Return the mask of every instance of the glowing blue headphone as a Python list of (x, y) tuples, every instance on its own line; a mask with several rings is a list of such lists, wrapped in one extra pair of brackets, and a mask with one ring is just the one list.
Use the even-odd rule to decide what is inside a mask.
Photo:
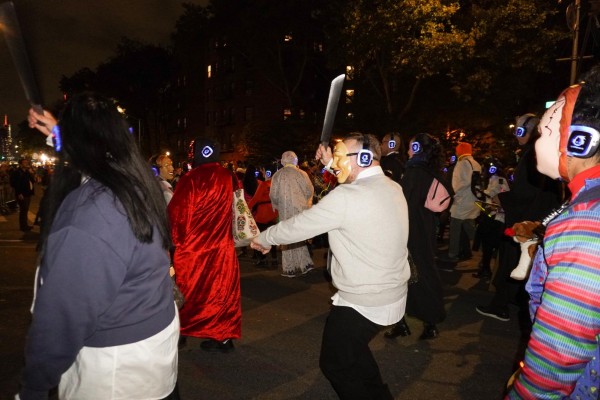
[(571, 125), (569, 128), (569, 136), (567, 144), (567, 155), (572, 157), (583, 158), (590, 158), (596, 153), (600, 144), (600, 132), (596, 129), (591, 127), (580, 125)]
[(516, 128), (514, 133), (516, 137), (520, 137), (518, 138), (524, 137), (527, 133), (527, 124), (531, 119), (536, 117), (533, 115), (529, 115), (521, 125)]
[(390, 138), (388, 142), (388, 148), (391, 149), (395, 149), (397, 145), (397, 143), (395, 139), (394, 138), (394, 132), (391, 132), (390, 134)]
[(62, 149), (62, 139), (60, 129), (58, 125), (55, 125), (52, 129), (51, 131), (54, 143), (55, 150), (59, 153)]
[(421, 152), (422, 151), (422, 147), (420, 143), (417, 141), (413, 141), (411, 144), (411, 149), (413, 153), (413, 154), (417, 154)]

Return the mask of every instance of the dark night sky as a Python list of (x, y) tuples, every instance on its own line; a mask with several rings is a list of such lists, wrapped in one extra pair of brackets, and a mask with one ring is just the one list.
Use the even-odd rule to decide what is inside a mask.
[[(46, 104), (52, 104), (62, 96), (57, 86), (62, 75), (69, 75), (84, 67), (94, 68), (101, 62), (106, 60), (113, 54), (121, 37), (126, 37), (146, 43), (167, 45), (176, 20), (183, 11), (180, 0), (13, 0), (43, 99)], [(0, 116), (7, 114), (14, 130), (19, 122), (25, 118), (28, 104), (2, 33), (0, 41)], [(185, 2), (205, 5), (208, 0), (185, 0)]]

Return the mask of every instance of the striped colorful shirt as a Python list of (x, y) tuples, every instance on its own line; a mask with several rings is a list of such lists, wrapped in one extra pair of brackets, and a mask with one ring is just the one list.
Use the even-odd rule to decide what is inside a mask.
[[(579, 379), (590, 371), (591, 360), (598, 354), (598, 340), (600, 333), (600, 190), (600, 178), (586, 180), (584, 187), (566, 210), (547, 226), (543, 251), (538, 251), (534, 264), (547, 264), (547, 276), (538, 276), (532, 272), (528, 286), (543, 288), (535, 315), (533, 327), (522, 370), (506, 399), (557, 399), (570, 398)], [(588, 394), (580, 398), (598, 398), (598, 383), (586, 389)], [(577, 197), (585, 198), (584, 194), (592, 190), (599, 194), (591, 200), (577, 201)], [(536, 294), (532, 292), (532, 304), (535, 308)], [(600, 371), (591, 371), (597, 375)]]

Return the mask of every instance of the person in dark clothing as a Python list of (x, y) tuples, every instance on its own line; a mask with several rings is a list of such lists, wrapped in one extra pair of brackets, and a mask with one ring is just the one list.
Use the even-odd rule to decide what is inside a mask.
[(28, 159), (19, 159), (19, 167), (13, 173), (11, 177), (11, 185), (15, 191), (15, 195), (19, 208), (19, 222), (20, 230), (24, 232), (29, 232), (32, 228), (29, 224), (28, 219), (28, 215), (31, 198), (34, 194), (35, 174)]
[[(424, 329), (419, 338), (423, 340), (436, 338), (439, 334), (437, 324), (443, 321), (446, 315), (443, 300), (443, 289), (434, 258), (436, 242), (436, 214), (424, 206), (431, 183), (435, 177), (443, 184), (451, 196), (452, 188), (446, 184), (441, 172), (443, 160), (443, 150), (439, 142), (428, 134), (422, 133), (417, 135), (410, 141), (409, 156), (403, 176), (400, 182), (407, 201), (409, 213), (409, 228), (408, 249), (417, 268), (418, 281), (409, 285), (408, 290), (406, 313), (419, 319), (424, 322)], [(404, 318), (383, 335), (388, 338), (411, 335), (410, 329)]]
[(406, 157), (403, 143), (399, 134), (392, 132), (384, 136), (381, 146), (382, 156), (380, 164), (385, 174), (399, 184), (404, 170), (404, 166), (406, 162)]
[(45, 110), (42, 115), (30, 108), (28, 124), (53, 139), (58, 156), (56, 171), (49, 186), (41, 228), (39, 269), (36, 274), (32, 321), (27, 336), (24, 369), (18, 398), (22, 400), (47, 399), (49, 391), (58, 385), (58, 399), (105, 398), (177, 399), (177, 344), (179, 337), (179, 320), (173, 296), (173, 285), (170, 277), (168, 252), (171, 242), (164, 197), (158, 182), (143, 158), (123, 116), (117, 110), (114, 101), (94, 93), (82, 93), (70, 97), (58, 121)]
[[(526, 114), (517, 118), (515, 131), (515, 135), (521, 149), (521, 156), (514, 171), (512, 184), (510, 190), (497, 194), (501, 206), (505, 212), (505, 227), (510, 227), (515, 223), (523, 221), (540, 221), (554, 209), (560, 206), (563, 196), (562, 184), (543, 175), (537, 170), (534, 145), (539, 135), (537, 128), (540, 119), (533, 114)], [(522, 321), (530, 325), (527, 309), (528, 296), (526, 295), (524, 281), (517, 281), (510, 278), (510, 272), (517, 266), (520, 256), (520, 246), (509, 237), (504, 236), (499, 247), (499, 266), (493, 281), (496, 291), (491, 303), (486, 306), (481, 305), (476, 307), (476, 311), (482, 315), (504, 321), (510, 321), (508, 304), (516, 301), (523, 316)], [(528, 330), (526, 325), (524, 331)]]
[(474, 273), (473, 276), (488, 282), (492, 276), (491, 261), (501, 242), (504, 228), (504, 210), (498, 206), (498, 194), (510, 190), (507, 179), (504, 175), (499, 161), (493, 158), (487, 158), (483, 163), (483, 173), (484, 181), (487, 182), (486, 189), (482, 191), (485, 196), (485, 202), (480, 203), (483, 211), (479, 218), (473, 250), (479, 250), (481, 247), (482, 255), (478, 272)]

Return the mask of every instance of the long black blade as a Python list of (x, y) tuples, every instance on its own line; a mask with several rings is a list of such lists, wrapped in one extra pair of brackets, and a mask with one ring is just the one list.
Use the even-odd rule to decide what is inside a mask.
[(42, 102), (38, 86), (33, 73), (24, 41), (13, 2), (8, 1), (0, 5), (0, 28), (3, 32), (10, 53), (16, 68), (27, 99), (34, 108), (41, 113), (41, 106)]

